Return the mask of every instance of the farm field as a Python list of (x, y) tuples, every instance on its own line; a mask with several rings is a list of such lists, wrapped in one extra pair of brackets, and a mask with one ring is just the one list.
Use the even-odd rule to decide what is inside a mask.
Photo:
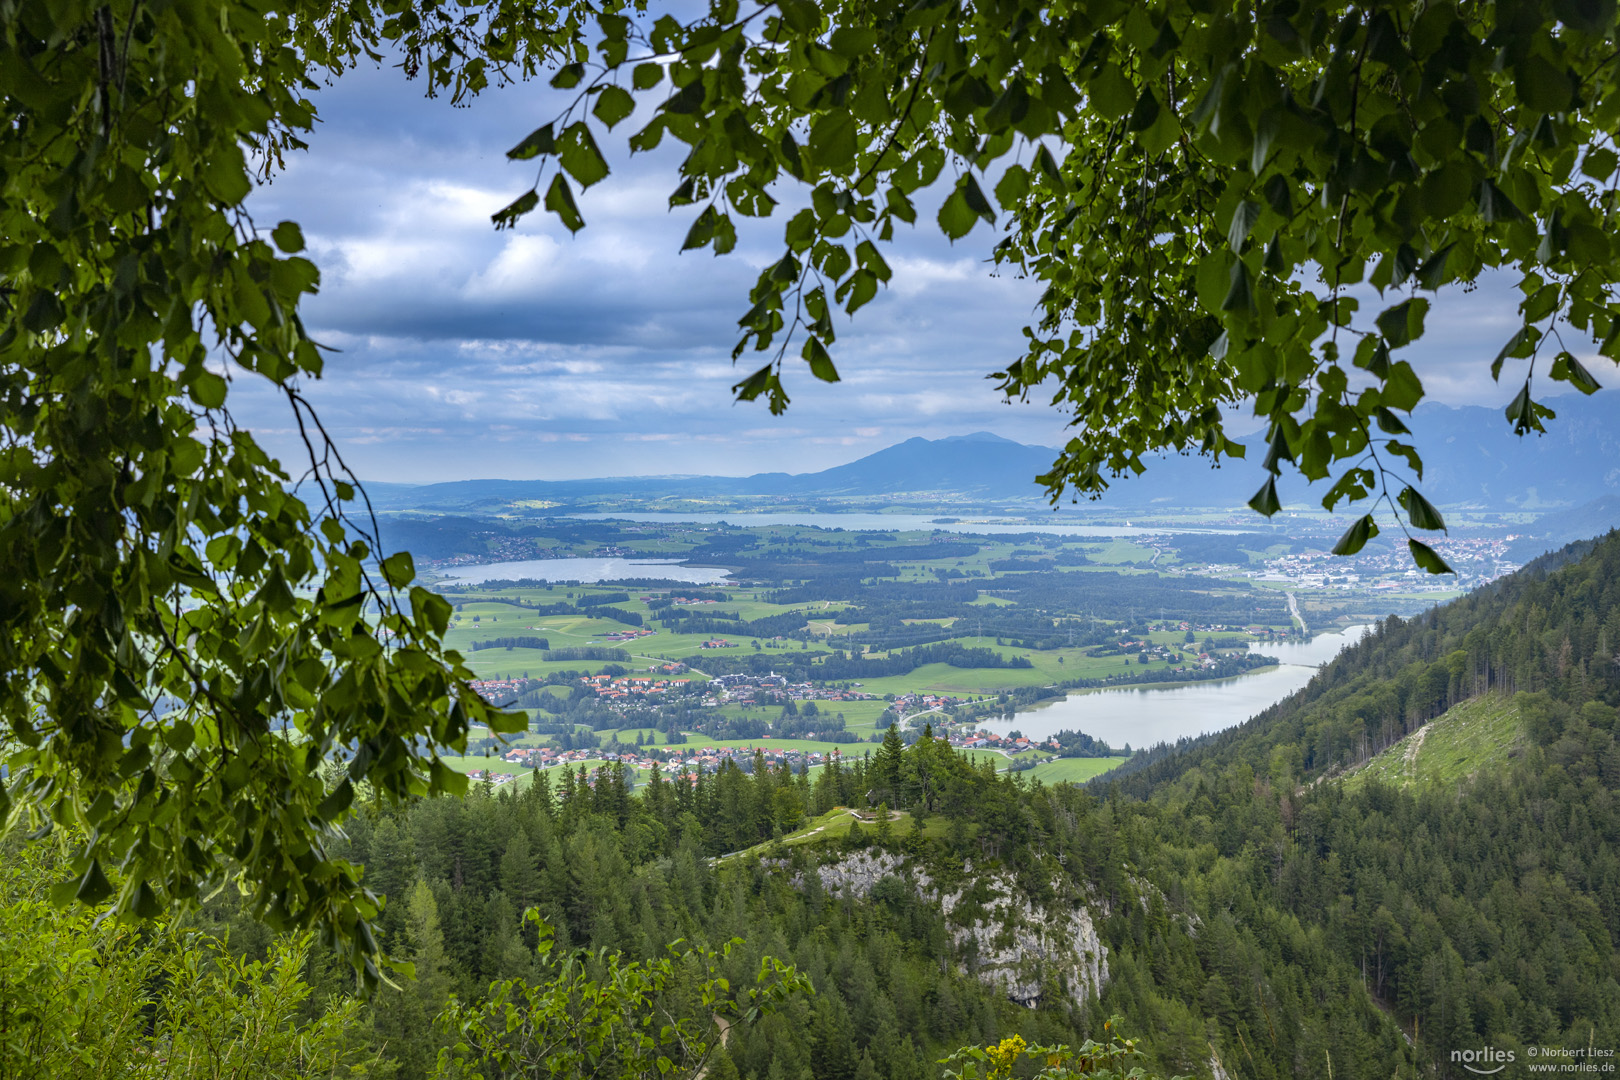
[(1030, 780), (1040, 780), (1046, 784), (1065, 783), (1083, 783), (1124, 763), (1128, 758), (1116, 756), (1097, 758), (1062, 758), (1049, 762), (1043, 762), (1032, 769), (1020, 771), (1019, 775)]
[[(1158, 572), (1182, 560), (1164, 537), (1059, 537), (1037, 534), (953, 534), (943, 530), (849, 531), (811, 527), (553, 520), (532, 541), (552, 554), (685, 556), (693, 565), (727, 567), (734, 582), (692, 586), (648, 577), (623, 584), (440, 583), (454, 610), (447, 639), (479, 679), (522, 681), (510, 691), (542, 730), (511, 740), (511, 745), (602, 752), (644, 745), (667, 748), (671, 731), (684, 732), (683, 757), (717, 747), (795, 749), (806, 753), (860, 755), (876, 749), (877, 721), (899, 696), (932, 693), (981, 705), (984, 698), (1076, 680), (1161, 676), (1193, 659), (1211, 637), (1233, 653), (1250, 636), (1213, 626), (1291, 626), (1285, 597), (1251, 582)], [(691, 690), (647, 698), (589, 691), (564, 674), (641, 674), (675, 660), (689, 666), (679, 677)], [(842, 717), (850, 743), (806, 736), (829, 731), (803, 714), (805, 682), (875, 695), (869, 702), (816, 700), (818, 712)], [(1085, 780), (1117, 763), (1107, 759), (1060, 759), (1027, 771), (1026, 778), (1053, 782)], [(923, 712), (907, 701), (905, 715), (951, 730), (951, 705)], [(486, 735), (456, 767), (469, 771), (485, 768)], [(1134, 646), (1118, 644), (1146, 640), (1155, 654), (1143, 665)], [(622, 641), (607, 640), (638, 624), (651, 633)], [(596, 659), (569, 659), (561, 650), (597, 649)], [(1028, 667), (996, 667), (990, 657), (1028, 661)], [(731, 643), (715, 650), (702, 647), (717, 638)], [(544, 651), (520, 642), (543, 637)], [(1194, 626), (1191, 644), (1181, 623)]]

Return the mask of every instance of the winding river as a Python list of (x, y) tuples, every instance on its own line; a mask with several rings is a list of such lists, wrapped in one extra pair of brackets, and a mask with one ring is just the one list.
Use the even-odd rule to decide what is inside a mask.
[(1264, 653), (1283, 661), (1279, 666), (1227, 680), (1168, 686), (1077, 691), (1064, 698), (1042, 703), (1005, 720), (986, 722), (983, 727), (1003, 734), (1014, 729), (1033, 739), (1044, 738), (1064, 729), (1081, 731), (1115, 746), (1139, 748), (1233, 727), (1306, 685), (1319, 667), (1360, 638), (1367, 628), (1355, 625), (1341, 632), (1320, 634), (1307, 642), (1250, 646), (1251, 651)]

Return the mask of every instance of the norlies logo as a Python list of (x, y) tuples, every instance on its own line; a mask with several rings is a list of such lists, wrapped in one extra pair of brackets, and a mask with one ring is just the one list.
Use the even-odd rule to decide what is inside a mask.
[(1500, 1072), (1517, 1059), (1513, 1050), (1502, 1050), (1487, 1046), (1481, 1049), (1455, 1050), (1451, 1051), (1451, 1061), (1462, 1065), (1465, 1070), (1480, 1075), (1492, 1075)]

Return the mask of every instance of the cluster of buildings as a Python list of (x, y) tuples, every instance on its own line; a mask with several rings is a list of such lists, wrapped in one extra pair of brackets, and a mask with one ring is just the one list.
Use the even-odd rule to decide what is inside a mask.
[(597, 756), (595, 752), (584, 749), (561, 751), (548, 747), (540, 748), (515, 748), (503, 755), (503, 759), (506, 763), (526, 768), (545, 768), (563, 764), (577, 764)]
[(718, 676), (710, 683), (714, 690), (713, 703), (749, 704), (768, 695), (776, 699), (799, 701), (849, 701), (872, 700), (877, 696), (852, 689), (843, 689), (820, 686), (808, 681), (789, 683), (786, 677), (774, 674), (766, 675), (732, 674)]
[(1286, 633), (1267, 626), (1214, 623), (1202, 624), (1187, 621), (1177, 622), (1173, 620), (1150, 624), (1149, 629), (1156, 632), (1166, 631), (1177, 632), (1191, 631), (1195, 633), (1245, 633), (1259, 638), (1280, 637)]
[(733, 647), (734, 644), (723, 638), (705, 640), (699, 646), (700, 649), (720, 649)]
[(516, 774), (497, 772), (491, 769), (475, 770), (469, 774), (471, 780), (482, 782), (487, 782), (497, 787), (516, 781)]
[(656, 630), (649, 628), (642, 627), (640, 628), (628, 628), (624, 630), (611, 632), (603, 636), (604, 640), (616, 642), (628, 641), (656, 634)]
[(1457, 577), (1438, 578), (1416, 569), (1404, 545), (1366, 552), (1349, 559), (1314, 549), (1266, 560), (1263, 570), (1228, 567), (1210, 569), (1229, 573), (1243, 569), (1244, 575), (1261, 581), (1283, 583), (1302, 589), (1353, 589), (1396, 592), (1466, 588), (1488, 583), (1517, 570), (1520, 565), (1507, 559), (1507, 546), (1519, 537), (1510, 535), (1498, 537), (1453, 538), (1439, 537), (1425, 540), (1457, 573)]
[(892, 707), (897, 715), (903, 716), (909, 713), (926, 712), (951, 708), (965, 703), (965, 700), (952, 696), (946, 696), (924, 693), (905, 693), (895, 697)]
[[(1145, 653), (1150, 659), (1168, 662), (1192, 662), (1195, 655), (1197, 665), (1202, 668), (1213, 667), (1221, 657), (1217, 654), (1201, 651), (1196, 651), (1194, 646), (1180, 646), (1157, 644), (1150, 641), (1120, 640), (1116, 646), (1124, 652), (1127, 661)], [(1242, 628), (1231, 627), (1235, 631)]]
[[(752, 771), (756, 753), (763, 757), (768, 766), (775, 768), (786, 765), (795, 773), (807, 768), (826, 764), (838, 751), (826, 752), (758, 746), (721, 746), (688, 751), (680, 747), (662, 747), (657, 750), (604, 753), (593, 750), (560, 751), (549, 747), (512, 749), (503, 756), (504, 763), (521, 768), (540, 769), (561, 765), (574, 766), (588, 760), (618, 762), (637, 770), (649, 770), (656, 764), (668, 775), (676, 774), (684, 765), (691, 774), (715, 772), (725, 761), (732, 761), (745, 771)], [(509, 774), (493, 773), (494, 782), (498, 784), (513, 779)], [(474, 778), (484, 778), (481, 771)]]
[(978, 749), (995, 750), (1010, 754), (1018, 753), (1035, 748), (1044, 748), (1056, 751), (1061, 748), (1055, 739), (1042, 743), (1035, 743), (1026, 737), (1009, 738), (984, 730), (978, 730), (947, 736), (951, 746), (963, 749)]
[[(730, 760), (746, 771), (752, 770), (756, 753), (762, 756), (767, 766), (774, 768), (785, 766), (795, 773), (807, 768), (823, 765), (838, 755), (838, 751), (824, 752), (761, 745), (757, 747), (747, 746), (722, 746), (695, 750), (682, 757), (665, 760), (661, 766), (668, 772), (676, 772), (684, 765), (690, 772), (715, 772), (723, 762)], [(669, 748), (670, 753), (680, 753), (682, 748)]]
[(529, 679), (490, 679), (488, 680), (476, 680), (469, 683), (470, 687), (483, 698), (492, 704), (503, 705), (510, 704), (528, 688)]
[(612, 676), (601, 674), (580, 677), (579, 682), (593, 690), (599, 697), (609, 701), (625, 700), (635, 698), (656, 697), (686, 688), (688, 680), (645, 676)]
[[(711, 605), (721, 602), (713, 599), (690, 598), (678, 596), (670, 596), (669, 598), (675, 606)], [(661, 597), (647, 595), (640, 598), (645, 604)]]

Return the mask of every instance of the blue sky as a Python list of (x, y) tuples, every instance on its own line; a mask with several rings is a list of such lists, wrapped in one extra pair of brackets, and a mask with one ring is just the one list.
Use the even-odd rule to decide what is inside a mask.
[[(493, 90), (464, 109), (433, 99), (395, 70), (362, 67), (315, 95), (322, 122), (286, 171), (254, 196), (253, 213), (262, 228), (286, 218), (300, 222), (322, 276), (322, 292), (306, 306), (305, 320), (316, 338), (339, 349), (308, 393), (360, 477), (406, 483), (489, 477), (556, 479), (629, 474), (803, 472), (836, 465), (918, 434), (931, 438), (985, 429), (1023, 442), (1060, 445), (1066, 418), (1043, 403), (1005, 403), (985, 376), (1018, 354), (1039, 291), (1029, 283), (992, 275), (984, 260), (994, 237), (982, 226), (953, 247), (939, 236), (926, 209), (914, 231), (898, 233), (888, 259), (896, 274), (889, 288), (841, 330), (835, 358), (845, 381), (819, 385), (798, 362), (790, 366), (792, 407), (775, 418), (761, 404), (733, 404), (729, 388), (750, 366), (730, 362), (736, 322), (757, 268), (779, 257), (780, 224), (797, 193), (783, 190), (778, 215), (743, 231), (737, 252), (719, 259), (706, 251), (678, 254), (690, 212), (665, 210), (680, 156), (669, 146), (631, 160), (622, 145), (636, 118), (617, 128), (613, 175), (580, 197), (587, 228), (573, 237), (549, 214), (534, 213), (512, 231), (496, 233), (488, 217), (529, 185), (533, 165), (507, 161), (504, 151), (556, 112), (557, 98), (542, 82)], [(1489, 283), (1469, 296), (1454, 292), (1437, 306), (1414, 360), (1434, 401), (1504, 405), (1514, 390), (1491, 384), (1486, 365), (1515, 327), (1514, 294), (1502, 283)], [(246, 379), (235, 382), (234, 412), (273, 451), (291, 460), (294, 435), (284, 403)], [(1607, 386), (1620, 382), (1604, 362), (1593, 370)]]

